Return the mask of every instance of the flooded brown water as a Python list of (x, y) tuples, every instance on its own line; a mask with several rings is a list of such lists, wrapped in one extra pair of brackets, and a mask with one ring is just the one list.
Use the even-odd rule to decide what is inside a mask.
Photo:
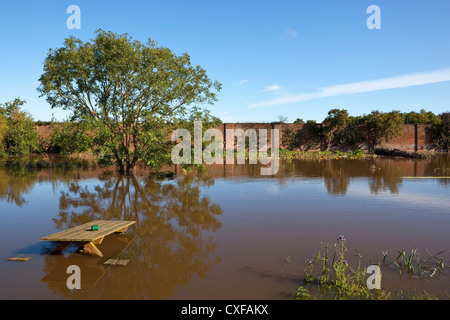
[[(383, 250), (387, 254), (382, 272), (382, 289), (389, 291), (400, 290), (413, 293), (426, 291), (442, 299), (450, 299), (450, 282), (444, 268), (437, 268), (438, 258), (450, 265), (450, 234), (450, 178), (450, 161), (447, 156), (426, 160), (382, 158), (368, 160), (299, 160), (283, 161), (278, 174), (274, 177), (260, 176), (258, 165), (211, 166), (205, 173), (195, 176), (178, 175), (172, 179), (155, 180), (139, 172), (133, 177), (101, 174), (101, 170), (77, 168), (0, 169), (0, 184), (0, 299), (295, 299), (296, 288), (303, 283), (305, 261), (316, 256), (323, 242), (333, 244), (339, 235), (345, 235), (349, 264), (361, 262), (365, 266), (384, 260)], [(55, 245), (38, 238), (97, 219), (136, 220), (135, 224), (123, 235), (110, 235), (98, 246), (104, 255), (102, 259), (76, 252), (71, 246), (63, 255), (48, 254)], [(399, 273), (394, 264), (401, 248), (408, 253), (414, 248), (442, 274), (424, 272), (421, 278), (406, 272)], [(68, 289), (66, 282), (69, 276), (66, 269), (70, 265), (78, 265), (81, 271), (81, 289)], [(103, 264), (108, 258), (129, 259), (127, 266), (108, 266)], [(28, 262), (9, 261), (5, 259), (17, 256), (32, 257)]]

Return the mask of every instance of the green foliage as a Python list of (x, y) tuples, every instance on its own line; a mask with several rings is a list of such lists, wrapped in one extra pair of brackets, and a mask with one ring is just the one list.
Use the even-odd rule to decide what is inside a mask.
[(322, 130), (320, 126), (315, 124), (316, 123), (307, 123), (310, 124), (306, 126), (302, 129), (307, 131), (305, 132), (306, 133), (301, 135), (301, 143), (304, 147), (304, 150), (315, 149), (316, 149), (320, 148), (322, 141)]
[(376, 110), (365, 116), (362, 119), (367, 136), (367, 141), (370, 151), (373, 151), (374, 147), (379, 143), (383, 141), (388, 141), (393, 139), (401, 135), (404, 122), (402, 114), (398, 111), (392, 111), (387, 113)]
[[(206, 169), (205, 164), (195, 164), (194, 161), (195, 154), (194, 153), (194, 129), (195, 121), (200, 121), (202, 125), (202, 131), (201, 133), (203, 138), (205, 131), (211, 128), (216, 128), (223, 123), (220, 119), (211, 115), (210, 111), (195, 107), (190, 110), (189, 114), (187, 114), (182, 118), (177, 119), (176, 127), (188, 130), (190, 134), (193, 139), (191, 139), (191, 164), (184, 163), (181, 165), (182, 171), (187, 172), (196, 169), (200, 171)], [(205, 148), (207, 144), (208, 145), (213, 142), (204, 141), (202, 138), (202, 153)], [(248, 143), (248, 140), (245, 141)], [(248, 145), (245, 147), (248, 148)], [(224, 154), (225, 157), (225, 151)]]
[(383, 252), (383, 256), (382, 265), (388, 268), (392, 268), (400, 274), (408, 274), (409, 277), (414, 277), (418, 279), (438, 279), (441, 277), (448, 277), (448, 271), (449, 265), (446, 264), (441, 256), (445, 251), (438, 252), (437, 254), (430, 253), (427, 249), (428, 257), (424, 256), (417, 248), (406, 251), (407, 250), (403, 249), (393, 249), (393, 257), (392, 261), (388, 261), (388, 253), (389, 249)]
[(350, 120), (347, 110), (343, 109), (333, 109), (328, 112), (328, 115), (323, 122), (323, 134), (326, 140), (327, 144), (327, 151), (335, 142), (335, 137), (341, 132), (345, 129)]
[(9, 154), (19, 155), (23, 155), (39, 151), (38, 138), (35, 128), (34, 122), (31, 116), (26, 112), (20, 109), (21, 107), (26, 101), (17, 98), (12, 101), (4, 103), (2, 108), (0, 106), (0, 139), (3, 147), (1, 152), (5, 152)]
[(361, 159), (372, 159), (377, 157), (377, 155), (364, 153), (362, 150), (356, 150), (352, 152), (343, 152), (337, 151), (333, 152), (327, 151), (313, 151), (309, 150), (303, 151), (295, 150), (291, 150), (280, 148), (279, 153), (279, 158), (285, 160), (299, 159), (310, 160), (331, 160), (346, 159), (350, 160)]
[(301, 286), (297, 288), (296, 300), (307, 300), (310, 296), (308, 291), (305, 287)]
[(432, 112), (421, 109), (419, 113), (413, 111), (408, 113), (403, 113), (402, 115), (404, 118), (404, 123), (407, 124), (436, 124), (440, 123), (440, 117), (436, 115)]
[(316, 149), (320, 147), (322, 138), (321, 133), (322, 132), (320, 126), (311, 124), (303, 126), (300, 130), (295, 130), (291, 128), (287, 128), (283, 131), (282, 140), (282, 145), (290, 150), (300, 149), (298, 150), (303, 151), (312, 149)]
[(288, 127), (283, 132), (282, 141), (282, 145), (287, 147), (290, 151), (291, 150), (298, 148), (300, 146), (299, 139), (297, 136), (297, 132), (293, 129)]
[(439, 123), (434, 125), (432, 129), (432, 138), (435, 145), (439, 148), (441, 148), (450, 152), (450, 112), (446, 112), (439, 115), (440, 121)]
[(335, 137), (335, 144), (341, 147), (346, 147), (355, 150), (360, 149), (366, 141), (366, 137), (364, 134), (363, 126), (361, 124), (360, 117), (350, 117), (345, 127), (338, 131)]
[[(368, 299), (371, 295), (370, 291), (367, 287), (365, 280), (365, 269), (361, 268), (360, 263), (354, 271), (345, 258), (345, 254), (347, 250), (345, 243), (346, 239), (341, 235), (333, 246), (326, 244), (322, 244), (323, 250), (318, 252), (317, 257), (306, 261), (306, 268), (303, 268), (304, 274), (304, 283), (307, 285), (316, 285), (325, 290), (335, 299)], [(300, 292), (303, 298), (306, 291), (303, 288)], [(319, 266), (319, 271), (316, 273), (315, 266)], [(334, 247), (334, 252), (329, 251)]]
[(304, 119), (298, 118), (292, 123), (299, 124), (303, 124), (306, 123), (302, 120)]
[(357, 157), (359, 159), (363, 157), (364, 156), (364, 152), (362, 150), (358, 149), (359, 150), (354, 150), (353, 153), (353, 155)]
[(115, 33), (98, 30), (95, 38), (88, 42), (72, 37), (65, 39), (63, 47), (50, 50), (44, 62), (44, 72), (40, 78), (39, 91), (53, 108), (59, 107), (72, 112), (72, 119), (76, 122), (88, 121), (92, 129), (94, 148), (103, 160), (115, 163), (120, 173), (130, 174), (137, 161), (141, 160), (152, 166), (157, 166), (167, 161), (170, 153), (170, 143), (164, 142), (180, 120), (189, 113), (188, 106), (199, 103), (212, 103), (217, 100), (215, 90), (220, 92), (221, 84), (208, 78), (203, 68), (191, 65), (189, 54), (178, 56), (167, 48), (158, 46), (151, 38), (146, 44), (133, 39), (127, 34), (120, 35)]
[(404, 121), (404, 116), (398, 111), (393, 111), (386, 113), (376, 110), (367, 115), (355, 117), (349, 115), (345, 109), (333, 109), (328, 112), (328, 116), (323, 122), (323, 136), (326, 140), (327, 144), (327, 151), (331, 146), (348, 147), (354, 150), (360, 149), (363, 144), (367, 143), (369, 150), (373, 152), (374, 146), (383, 141), (387, 141), (398, 137), (402, 132)]
[(93, 141), (93, 137), (87, 133), (91, 129), (88, 122), (70, 122), (66, 121), (66, 122), (55, 124), (57, 123), (52, 123), (51, 126), (52, 131), (51, 138), (51, 145), (52, 151), (60, 153), (79, 153), (88, 151), (92, 145)]
[[(345, 238), (341, 235), (333, 245), (322, 243), (322, 249), (315, 258), (310, 258), (305, 261), (306, 266), (302, 268), (304, 274), (303, 285), (298, 287), (296, 294), (296, 300), (318, 299), (322, 298), (329, 299), (380, 299), (385, 300), (389, 299), (404, 300), (436, 300), (438, 298), (426, 292), (412, 294), (401, 291), (389, 292), (379, 289), (368, 289), (366, 279), (366, 271), (361, 265), (360, 259), (355, 270), (346, 259), (347, 248)], [(388, 250), (382, 251), (383, 259), (379, 261), (377, 265), (402, 275), (406, 274), (409, 279), (425, 280), (447, 278), (447, 271), (449, 267), (440, 255), (448, 251), (441, 251), (435, 255), (427, 250), (428, 258), (419, 253), (418, 249), (407, 251), (394, 249), (393, 254), (389, 255), (393, 257), (392, 262), (388, 257)], [(355, 249), (356, 255), (361, 259), (362, 255)]]
[(8, 122), (6, 116), (0, 113), (0, 156), (2, 156), (6, 154), (5, 145), (5, 139), (7, 135), (8, 131)]
[(52, 124), (54, 122), (50, 121), (45, 121), (37, 120), (39, 121), (35, 121), (35, 125), (38, 126), (47, 126)]

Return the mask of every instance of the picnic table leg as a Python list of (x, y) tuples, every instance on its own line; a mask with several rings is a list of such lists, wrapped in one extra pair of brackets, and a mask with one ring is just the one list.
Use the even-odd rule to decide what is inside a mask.
[(57, 246), (52, 250), (51, 254), (61, 254), (66, 248), (72, 244), (72, 242), (70, 241), (60, 241)]
[(84, 243), (83, 248), (81, 251), (91, 255), (94, 256), (104, 257), (103, 256), (103, 255), (99, 249), (95, 246), (94, 242), (87, 242), (89, 243)]
[(102, 237), (93, 241), (91, 242), (94, 244), (101, 244), (104, 238), (105, 237)]
[(122, 234), (126, 232), (128, 228), (128, 227), (129, 226), (125, 227), (115, 232), (115, 233), (119, 233)]

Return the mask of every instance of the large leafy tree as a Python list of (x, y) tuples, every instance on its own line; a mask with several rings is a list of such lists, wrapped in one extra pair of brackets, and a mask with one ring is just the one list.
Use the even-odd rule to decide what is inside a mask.
[(221, 85), (216, 81), (212, 81), (201, 66), (192, 66), (189, 54), (177, 55), (169, 49), (158, 45), (150, 39), (145, 43), (132, 39), (129, 35), (97, 30), (95, 39), (85, 42), (74, 37), (66, 38), (62, 47), (50, 50), (44, 62), (44, 72), (40, 78), (39, 90), (53, 108), (60, 107), (71, 112), (71, 121), (89, 123), (92, 129), (97, 150), (105, 157), (110, 157), (116, 164), (120, 172), (130, 174), (137, 161), (142, 160), (151, 165), (158, 166), (170, 160), (170, 132), (180, 119), (188, 117), (191, 104), (212, 103), (217, 100), (216, 91), (220, 91)]
[(439, 115), (440, 121), (440, 122), (434, 125), (432, 130), (432, 134), (434, 143), (436, 146), (445, 150), (449, 153), (450, 153), (450, 112), (444, 112)]
[(375, 146), (383, 141), (387, 142), (388, 141), (394, 139), (402, 134), (402, 130), (404, 122), (404, 119), (402, 115), (399, 111), (383, 112), (377, 111), (379, 110), (374, 110), (369, 114), (363, 117), (363, 121), (365, 128), (367, 136), (367, 143), (370, 151), (374, 150)]
[(345, 129), (350, 120), (347, 110), (343, 109), (331, 109), (328, 113), (327, 117), (323, 120), (323, 134), (326, 140), (327, 146), (328, 151), (333, 144), (334, 139), (338, 134), (341, 131)]

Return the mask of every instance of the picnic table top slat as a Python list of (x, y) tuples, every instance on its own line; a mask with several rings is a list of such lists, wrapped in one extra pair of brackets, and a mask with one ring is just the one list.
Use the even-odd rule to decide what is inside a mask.
[[(135, 223), (135, 221), (127, 221), (105, 220), (96, 220), (62, 231), (40, 238), (40, 240), (45, 241), (70, 241), (91, 242), (101, 238), (118, 231), (131, 225)], [(98, 225), (98, 231), (91, 231), (91, 225)]]

